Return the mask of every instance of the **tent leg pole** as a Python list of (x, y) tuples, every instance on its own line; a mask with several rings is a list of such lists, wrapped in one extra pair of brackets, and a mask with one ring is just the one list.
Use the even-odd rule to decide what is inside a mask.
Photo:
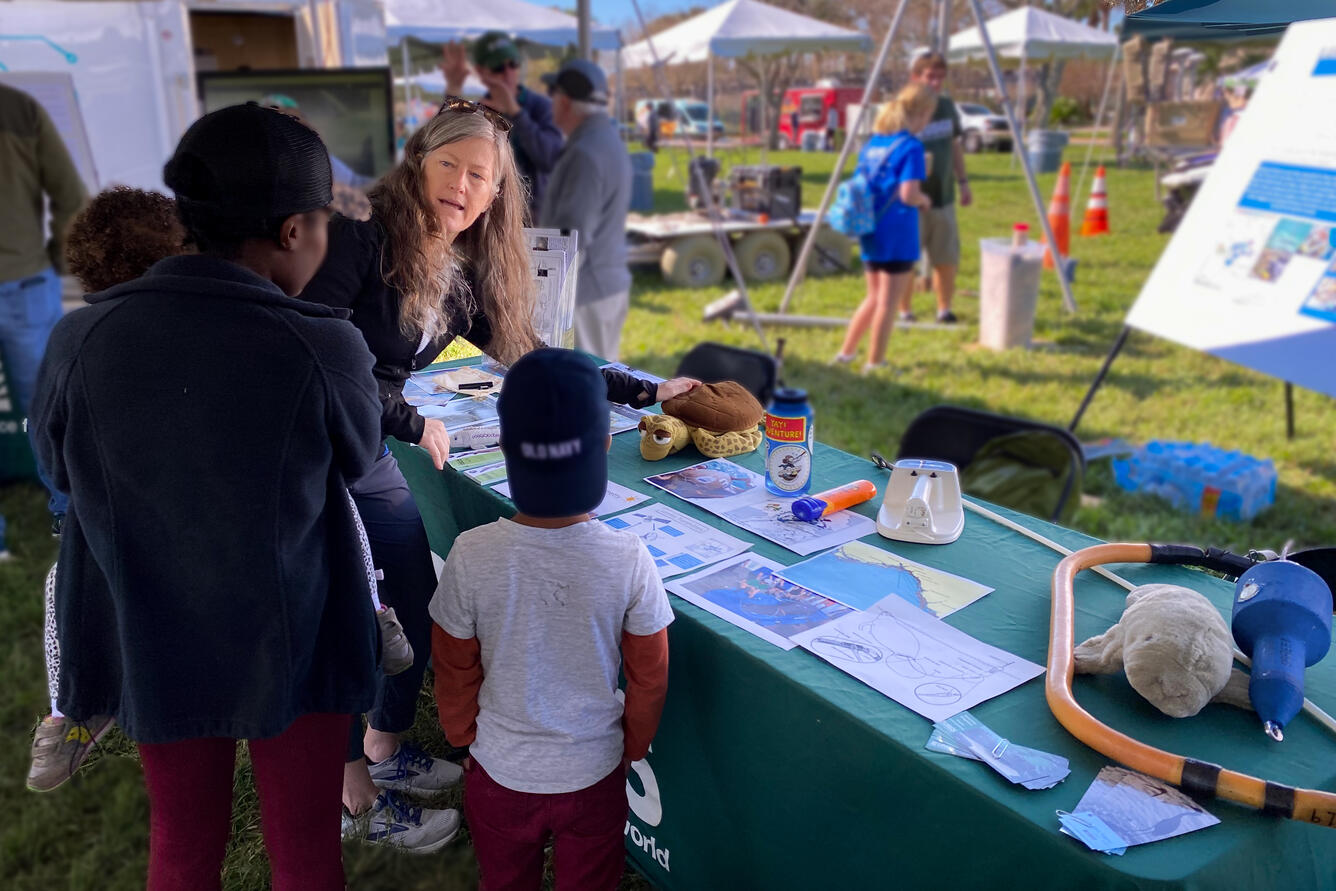
[(408, 37), (403, 37), (400, 42), (401, 52), (401, 63), (403, 71), (404, 83), (404, 93), (403, 97), (405, 106), (404, 110), (405, 120), (409, 120), (411, 109), (411, 73), (409, 67)]
[(1285, 381), (1286, 428), (1287, 440), (1293, 440), (1295, 436), (1295, 415), (1294, 410), (1293, 387), (1292, 383)]
[(765, 165), (768, 160), (768, 146), (770, 131), (768, 119), (768, 106), (769, 92), (764, 60), (757, 58), (757, 69), (759, 73), (759, 90), (761, 98), (760, 116), (761, 126), (760, 159), (760, 164)]
[(1092, 382), (1075, 415), (1069, 425), (1068, 430), (1074, 433), (1082, 417), (1105, 378), (1113, 362), (1125, 344), (1130, 332), (1129, 326), (1124, 326), (1105, 359), (1095, 378)]
[[(744, 277), (741, 272), (729, 236), (723, 229), (721, 215), (710, 188), (701, 188), (702, 196), (713, 233), (721, 248), (729, 271), (732, 275), (743, 307), (750, 313), (754, 311)], [(671, 96), (662, 68), (662, 62), (654, 46), (653, 38), (647, 33), (646, 42), (650, 52), (658, 89), (665, 98)], [(692, 178), (695, 153), (691, 137), (688, 133), (685, 143), (688, 155), (687, 178)], [(764, 351), (771, 352), (763, 327), (753, 317), (752, 326)], [(638, 0), (631, 0), (633, 9), (642, 29), (647, 31), (647, 22)]]
[(804, 278), (806, 265), (818, 235), (822, 221), (834, 196), (845, 164), (855, 142), (863, 121), (868, 114), (868, 108), (878, 80), (907, 4), (907, 0), (901, 0), (883, 41), (866, 83), (856, 119), (852, 122), (846, 121), (846, 136), (817, 210), (792, 269), (779, 309), (781, 314), (787, 311), (795, 290)]
[(1120, 57), (1121, 51), (1121, 43), (1115, 45), (1115, 49), (1094, 123), (1094, 131), (1088, 145), (1080, 176), (1076, 190), (1072, 194), (1072, 198), (1077, 198), (1082, 194), (1094, 148), (1107, 103), (1108, 98)]
[(714, 74), (714, 58), (712, 52), (707, 57), (707, 117), (706, 126), (707, 130), (706, 157), (713, 158), (714, 138), (713, 124), (714, 118), (715, 83)]
[(619, 126), (626, 121), (626, 95), (625, 72), (623, 65), (622, 46), (616, 48), (614, 73), (617, 83), (617, 90), (614, 105), (616, 117)]
[[(1056, 239), (1046, 213), (1029, 159), (1024, 152), (1018, 139), (1013, 139), (1013, 151), (1020, 161), (1024, 172), (1028, 188), (1048, 244), (1054, 255), (1065, 308), (1074, 314), (1077, 310), (1067, 273), (1068, 260), (1059, 254)], [(1002, 99), (1003, 107), (1013, 134), (1019, 134), (1014, 110), (1004, 90), (1004, 83), (994, 47), (988, 32), (979, 0), (969, 0), (987, 56), (994, 82)]]
[(590, 27), (591, 19), (590, 0), (577, 0), (576, 4), (577, 16), (577, 34), (578, 52), (581, 59), (592, 60)]

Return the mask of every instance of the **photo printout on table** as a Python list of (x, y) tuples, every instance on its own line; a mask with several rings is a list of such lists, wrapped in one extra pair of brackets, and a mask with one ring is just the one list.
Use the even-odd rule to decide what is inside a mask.
[(1186, 795), (1164, 782), (1121, 767), (1107, 766), (1102, 769), (1071, 813), (1058, 811), (1063, 833), (1077, 837), (1093, 849), (1106, 853), (1121, 854), (1127, 847), (1159, 841), (1218, 824), (1220, 820)]
[(449, 433), (468, 427), (498, 424), (496, 399), (488, 397), (479, 398), (456, 398), (443, 405), (422, 405), (417, 408), (422, 417), (440, 419)]
[(787, 582), (774, 573), (783, 565), (753, 554), (743, 554), (710, 567), (694, 575), (675, 580), (667, 586), (670, 592), (784, 650), (792, 649), (797, 645), (790, 639), (795, 635), (821, 626), (852, 611), (848, 607)]
[(797, 499), (777, 496), (765, 489), (764, 476), (725, 459), (712, 459), (681, 470), (646, 477), (647, 482), (753, 533), (803, 556), (875, 533), (877, 524), (871, 519), (850, 510), (834, 511), (817, 523), (804, 522), (793, 516), (791, 504)]

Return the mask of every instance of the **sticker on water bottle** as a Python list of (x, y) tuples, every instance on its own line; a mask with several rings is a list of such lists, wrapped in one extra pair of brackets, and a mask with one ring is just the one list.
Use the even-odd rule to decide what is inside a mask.
[(767, 414), (765, 418), (765, 437), (771, 440), (790, 443), (802, 443), (808, 440), (808, 418), (803, 416), (787, 417)]
[(786, 492), (802, 492), (807, 486), (811, 471), (810, 453), (805, 446), (791, 445), (780, 445), (771, 449), (767, 456), (767, 474), (775, 487)]

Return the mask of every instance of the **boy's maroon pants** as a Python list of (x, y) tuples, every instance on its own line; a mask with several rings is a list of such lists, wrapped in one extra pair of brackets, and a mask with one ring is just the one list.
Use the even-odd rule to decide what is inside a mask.
[(624, 833), (628, 810), (625, 773), (620, 767), (590, 787), (570, 793), (542, 794), (513, 791), (495, 782), (475, 760), (466, 774), (465, 811), (479, 867), (481, 891), (540, 888), (542, 878), (545, 846), (550, 837), (554, 845), (555, 891), (593, 891), (616, 888), (625, 868)]

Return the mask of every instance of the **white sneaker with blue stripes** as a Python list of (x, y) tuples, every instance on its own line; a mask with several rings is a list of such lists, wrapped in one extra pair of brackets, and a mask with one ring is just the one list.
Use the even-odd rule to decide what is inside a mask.
[(372, 781), (381, 789), (429, 795), (439, 792), (453, 785), (462, 778), (463, 769), (458, 765), (440, 758), (434, 758), (418, 747), (402, 741), (395, 754), (380, 762), (369, 764), (368, 768)]
[(344, 809), (342, 815), (342, 835), (345, 840), (357, 840), (399, 848), (406, 852), (425, 854), (439, 850), (455, 838), (461, 827), (460, 811), (453, 809), (426, 809), (413, 805), (399, 792), (382, 791), (368, 812), (355, 816)]

